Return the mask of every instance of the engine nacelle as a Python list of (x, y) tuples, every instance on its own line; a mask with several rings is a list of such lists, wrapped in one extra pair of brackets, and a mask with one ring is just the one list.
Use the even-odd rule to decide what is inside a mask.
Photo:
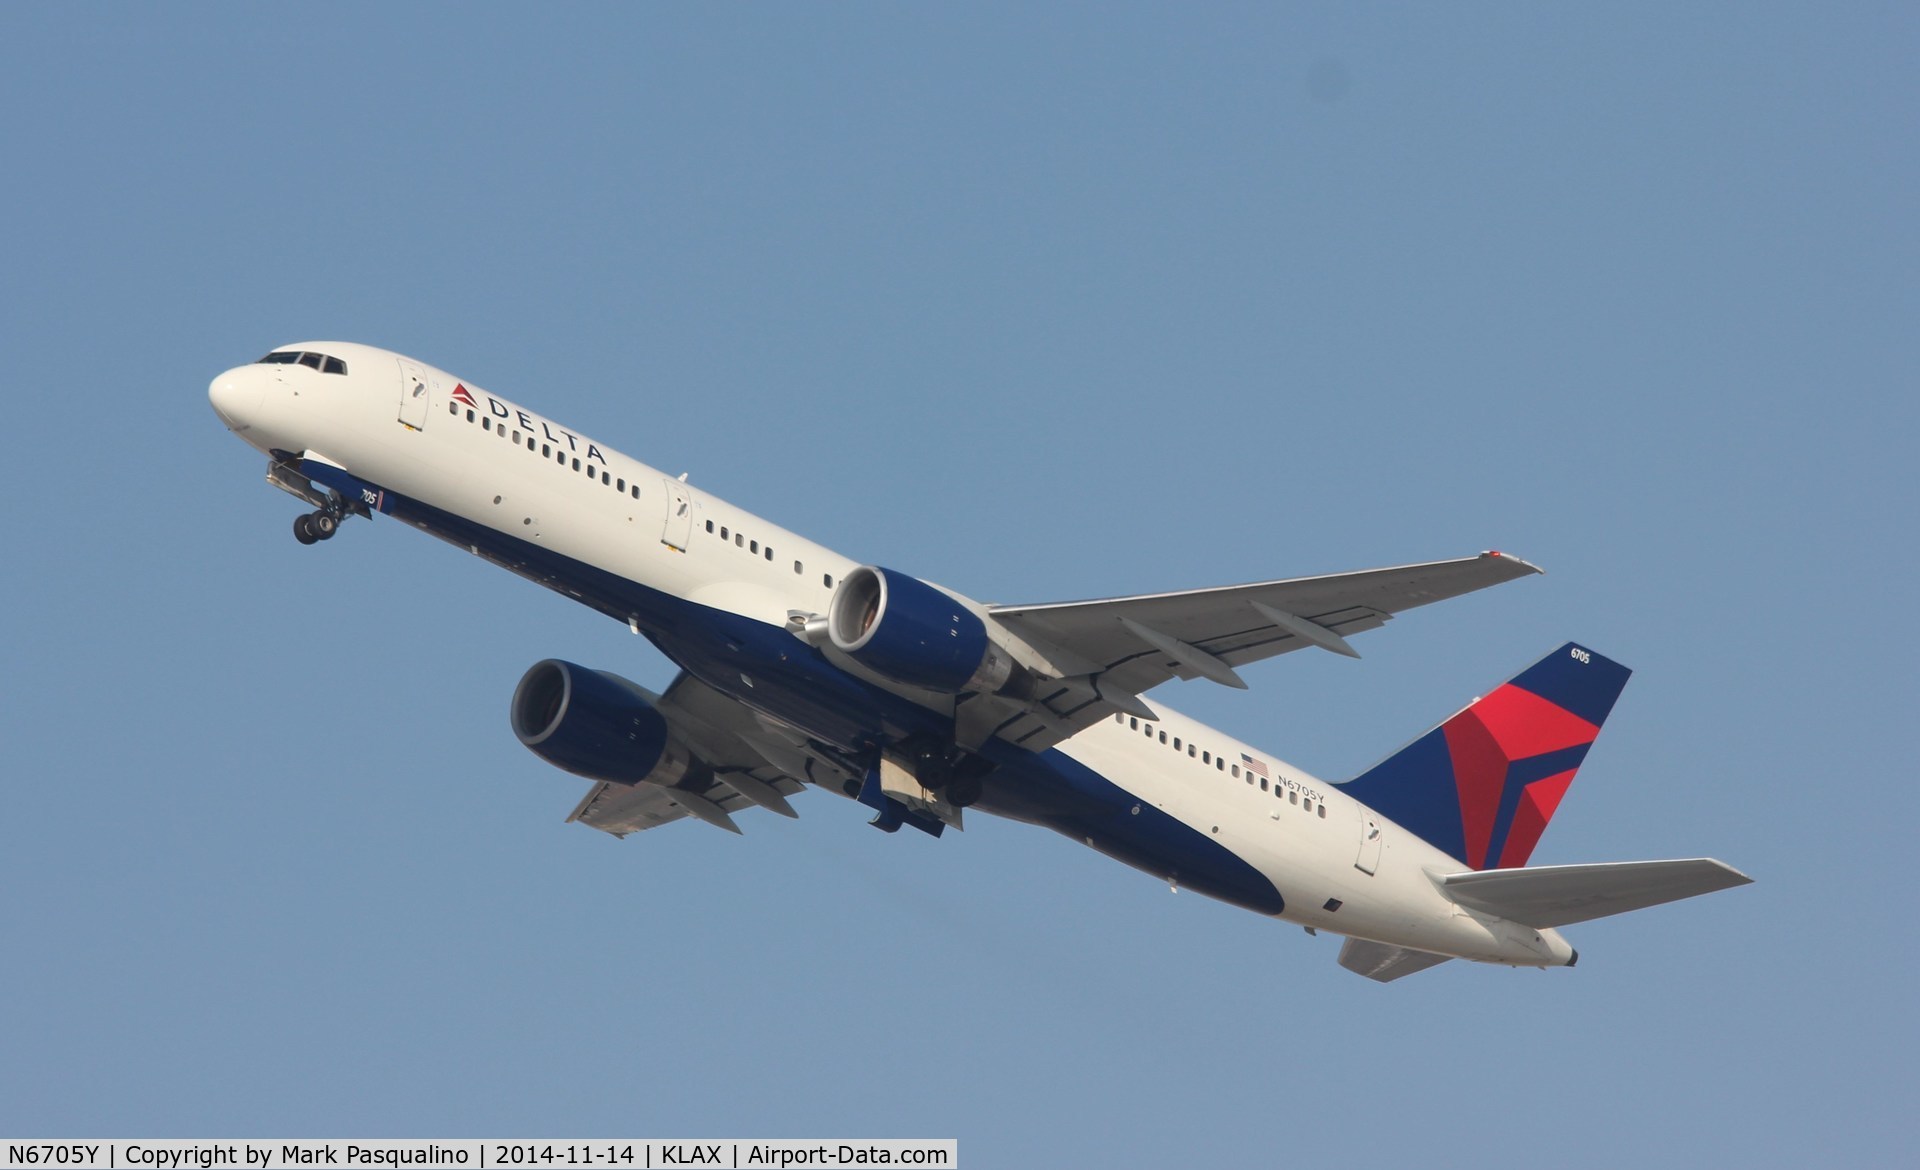
[(511, 700), (510, 721), (518, 740), (549, 764), (589, 779), (629, 785), (645, 782), (671, 786), (684, 777), (694, 761), (690, 751), (680, 742), (645, 691), (624, 678), (550, 658), (533, 665), (521, 679)]
[(968, 691), (998, 692), (1019, 670), (1012, 656), (992, 638), (985, 622), (965, 605), (936, 588), (895, 570), (863, 565), (845, 575), (829, 603), (827, 633), (833, 646), (861, 665), (896, 682), (946, 694)]

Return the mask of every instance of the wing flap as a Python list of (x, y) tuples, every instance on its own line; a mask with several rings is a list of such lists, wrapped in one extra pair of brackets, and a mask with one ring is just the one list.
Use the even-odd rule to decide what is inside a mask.
[(1557, 927), (1623, 913), (1751, 883), (1752, 879), (1714, 858), (1687, 859), (1466, 871), (1435, 878), (1445, 893), (1459, 904), (1538, 929)]

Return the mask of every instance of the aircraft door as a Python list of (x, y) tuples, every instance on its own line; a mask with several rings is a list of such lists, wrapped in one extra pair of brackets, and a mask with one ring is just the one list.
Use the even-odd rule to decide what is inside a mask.
[(398, 417), (400, 422), (416, 430), (422, 430), (427, 417), (429, 401), (428, 384), (425, 370), (418, 364), (403, 358), (399, 362), (401, 369), (400, 399)]
[(691, 499), (691, 490), (685, 483), (675, 479), (664, 480), (666, 509), (662, 543), (678, 551), (687, 552), (692, 528)]
[(1369, 875), (1374, 874), (1378, 867), (1383, 847), (1383, 829), (1379, 819), (1374, 813), (1363, 811), (1361, 815), (1361, 841), (1355, 863), (1356, 868)]

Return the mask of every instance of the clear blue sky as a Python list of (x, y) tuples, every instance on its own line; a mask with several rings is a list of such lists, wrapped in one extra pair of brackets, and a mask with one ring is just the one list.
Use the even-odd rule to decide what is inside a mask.
[[(11, 5), (0, 8), (0, 353), (6, 421), (0, 908), (0, 1133), (12, 1136), (958, 1136), (966, 1165), (1874, 1166), (1912, 1154), (1914, 883), (1914, 549), (1920, 17), (1893, 3), (1826, 6), (782, 6), (374, 7)], [(1040, 830), (980, 818), (958, 839), (874, 833), (854, 804), (810, 793), (798, 822), (747, 817), (743, 839), (686, 823), (622, 842), (561, 822), (584, 786), (523, 752), (506, 727), (507, 696), (526, 665), (554, 654), (663, 685), (671, 667), (616, 625), (386, 520), (305, 549), (287, 531), (296, 509), (207, 408), (210, 376), (279, 344), (319, 337), (379, 343), (430, 360), (853, 555), (1009, 603), (1190, 587), (1508, 549), (1549, 574), (1404, 617), (1364, 640), (1362, 662), (1301, 654), (1250, 669), (1251, 693), (1175, 683), (1155, 695), (1332, 780), (1350, 775), (1564, 638), (1579, 638), (1639, 671), (1535, 861), (1716, 855), (1752, 873), (1757, 886), (1575, 929), (1578, 971), (1517, 972), (1456, 963), (1385, 988), (1338, 969), (1337, 944), (1166, 887)]]

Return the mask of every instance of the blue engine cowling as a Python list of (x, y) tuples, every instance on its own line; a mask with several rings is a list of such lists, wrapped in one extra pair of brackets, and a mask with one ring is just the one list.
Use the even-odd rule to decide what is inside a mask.
[(935, 587), (893, 570), (865, 565), (845, 574), (829, 605), (828, 634), (833, 646), (861, 665), (894, 681), (950, 695), (969, 690), (995, 691), (1006, 683), (1014, 668), (1012, 657), (994, 643), (983, 620), (960, 602)]
[(608, 673), (590, 670), (562, 660), (550, 659), (534, 664), (521, 679), (511, 700), (510, 721), (518, 740), (550, 764), (586, 778), (628, 785), (646, 782), (672, 785), (686, 773), (690, 757), (652, 701), (653, 696), (629, 681)]

